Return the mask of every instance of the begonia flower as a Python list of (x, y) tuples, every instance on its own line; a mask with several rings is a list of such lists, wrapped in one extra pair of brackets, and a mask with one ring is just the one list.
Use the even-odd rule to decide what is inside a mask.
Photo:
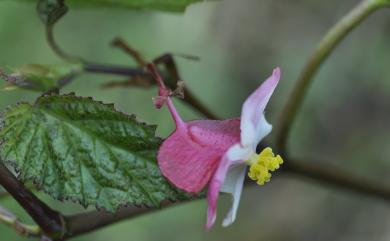
[(228, 226), (234, 222), (244, 182), (247, 166), (249, 166), (248, 176), (262, 186), (271, 179), (271, 171), (275, 171), (283, 162), (282, 157), (274, 155), (271, 148), (267, 147), (257, 155), (256, 147), (263, 138), (270, 133), (272, 127), (266, 120), (264, 116), (264, 110), (280, 78), (280, 69), (276, 67), (270, 77), (247, 98), (242, 107), (241, 117), (224, 120), (196, 120), (187, 122), (183, 121), (176, 110), (170, 97), (171, 92), (165, 86), (161, 78), (152, 65), (150, 69), (154, 75), (159, 86), (159, 96), (154, 100), (157, 108), (161, 107), (165, 102), (176, 124), (176, 129), (162, 144), (158, 152), (157, 160), (162, 173), (170, 182), (178, 188), (191, 193), (197, 193), (208, 185), (207, 201), (208, 199), (207, 221), (206, 228), (210, 229), (214, 224), (216, 217), (216, 209), (219, 192), (231, 194), (233, 199), (232, 207), (223, 222), (223, 226)]

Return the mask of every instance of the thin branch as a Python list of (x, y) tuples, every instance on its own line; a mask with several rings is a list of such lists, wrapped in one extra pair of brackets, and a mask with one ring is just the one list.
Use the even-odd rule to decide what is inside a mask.
[[(174, 81), (166, 81), (167, 86), (172, 89), (176, 88), (177, 82), (183, 80), (180, 75), (179, 72), (177, 65), (174, 59), (171, 54), (164, 54), (153, 61), (156, 65), (159, 64), (163, 64), (168, 72), (168, 76), (167, 80), (171, 79)], [(187, 88), (185, 88), (184, 101), (186, 103), (210, 119), (219, 119), (219, 117), (207, 108), (202, 102), (198, 100), (192, 92)]]
[(65, 222), (67, 225), (67, 231), (64, 238), (71, 238), (88, 233), (117, 222), (133, 217), (151, 212), (158, 209), (148, 208), (126, 207), (118, 210), (115, 214), (109, 213), (105, 211), (91, 211), (87, 213), (83, 213), (70, 216), (65, 218)]
[(301, 73), (282, 113), (281, 119), (278, 126), (277, 147), (281, 152), (285, 152), (286, 150), (287, 141), (291, 127), (295, 119), (307, 92), (309, 86), (314, 76), (321, 65), (346, 35), (352, 30), (360, 24), (363, 20), (377, 9), (384, 6), (383, 3), (379, 3), (379, 1), (371, 0), (363, 0), (328, 31), (319, 44), (307, 62)]
[(338, 167), (333, 167), (329, 165), (321, 164), (322, 163), (314, 160), (306, 161), (299, 161), (294, 159), (290, 159), (285, 162), (285, 165), (282, 170), (288, 173), (297, 175), (300, 177), (309, 178), (315, 181), (321, 182), (322, 184), (335, 186), (335, 187), (358, 193), (364, 195), (366, 195), (382, 199), (390, 202), (390, 186), (383, 182), (376, 181), (366, 178), (362, 177), (351, 172), (346, 170), (342, 170)]
[(129, 55), (135, 60), (139, 67), (143, 67), (147, 65), (147, 62), (140, 53), (133, 48), (128, 45), (124, 40), (118, 37), (111, 42), (112, 46), (119, 48), (123, 51)]
[[(47, 41), (52, 50), (61, 58), (67, 61), (84, 62), (84, 70), (91, 73), (112, 74), (121, 75), (129, 77), (145, 77), (145, 80), (151, 79), (150, 73), (149, 73), (142, 68), (147, 62), (143, 56), (134, 49), (129, 46), (126, 42), (119, 38), (113, 39), (112, 45), (121, 49), (131, 56), (138, 64), (140, 68), (132, 68), (110, 65), (96, 64), (85, 61), (80, 58), (67, 53), (61, 49), (55, 40), (54, 35), (54, 25), (46, 25), (46, 35)], [(188, 104), (210, 119), (218, 119), (218, 117), (213, 113), (203, 104), (187, 89), (184, 101)], [(155, 60), (156, 64), (164, 64), (174, 81), (181, 80), (177, 68), (176, 64), (171, 55), (165, 54)], [(171, 83), (170, 87), (173, 88)]]
[(33, 237), (40, 237), (41, 235), (41, 231), (39, 226), (34, 225), (30, 225), (22, 223), (16, 216), (6, 209), (4, 207), (0, 206), (0, 221), (14, 229), (19, 234), (24, 236)]
[(57, 212), (53, 210), (40, 200), (19, 181), (4, 165), (0, 159), (0, 183), (14, 198), (25, 210), (41, 228), (44, 234), (53, 238), (61, 238), (65, 232), (65, 228), (62, 216)]
[(89, 63), (85, 63), (83, 66), (85, 71), (90, 73), (105, 74), (118, 75), (128, 77), (141, 76), (150, 78), (151, 77), (150, 73), (149, 73), (141, 68), (132, 68), (123, 66), (111, 65), (101, 64)]
[(101, 228), (123, 220), (136, 217), (145, 214), (161, 210), (169, 207), (178, 205), (186, 203), (193, 200), (197, 200), (200, 198), (196, 198), (188, 200), (179, 203), (169, 202), (163, 202), (160, 208), (135, 207), (133, 206), (120, 208), (115, 214), (100, 210), (92, 211), (88, 212), (65, 217), (65, 221), (67, 225), (67, 231), (64, 238), (72, 238), (83, 234), (88, 233)]
[[(134, 49), (129, 46), (126, 42), (119, 38), (113, 39), (112, 45), (121, 49), (135, 59), (139, 66), (138, 68), (132, 68), (112, 65), (96, 64), (82, 59), (82, 58), (71, 55), (61, 49), (55, 40), (54, 35), (54, 25), (46, 25), (46, 35), (47, 41), (54, 53), (61, 58), (67, 61), (84, 63), (83, 67), (85, 71), (90, 73), (111, 74), (120, 75), (128, 77), (144, 77), (146, 81), (151, 78), (150, 74), (142, 68), (147, 62), (143, 56)], [(218, 117), (212, 112), (188, 90), (186, 90), (186, 95), (183, 100), (188, 104), (208, 118), (213, 119), (218, 119)], [(169, 74), (173, 74), (166, 79), (172, 78), (174, 82), (181, 80), (177, 68), (176, 64), (171, 55), (165, 54), (155, 60), (156, 64), (164, 64), (166, 67)], [(113, 83), (109, 84), (113, 86)]]
[[(124, 76), (129, 77), (141, 77), (151, 79), (150, 73), (146, 72), (142, 69), (136, 68), (130, 68), (121, 66), (109, 65), (97, 64), (86, 63), (84, 66), (84, 71), (92, 73), (111, 74)], [(202, 114), (206, 117), (210, 119), (218, 119), (218, 117), (212, 112), (202, 103), (186, 88), (185, 95), (183, 101), (190, 106)], [(163, 79), (169, 78), (166, 73), (163, 73), (163, 76), (167, 76)], [(110, 83), (110, 85), (114, 85), (114, 83)], [(122, 83), (122, 87), (125, 82)]]
[[(342, 171), (338, 168), (327, 165), (322, 165), (317, 162), (312, 161), (308, 162), (303, 162), (291, 159), (288, 159), (282, 171), (285, 174), (293, 174), (299, 177), (308, 178), (312, 179), (326, 185), (332, 185), (332, 186), (361, 194), (379, 198), (390, 202), (390, 187), (382, 183), (366, 179), (347, 171)], [(128, 207), (120, 209), (117, 213), (112, 214), (102, 211), (93, 211), (75, 215), (64, 218), (67, 226), (67, 232), (64, 236), (68, 238), (77, 236), (85, 233), (90, 232), (123, 220), (133, 218), (138, 216), (170, 207), (181, 203), (164, 203), (160, 209), (152, 208), (146, 208)], [(250, 186), (254, 184), (254, 182), (248, 179), (245, 184), (246, 186)]]

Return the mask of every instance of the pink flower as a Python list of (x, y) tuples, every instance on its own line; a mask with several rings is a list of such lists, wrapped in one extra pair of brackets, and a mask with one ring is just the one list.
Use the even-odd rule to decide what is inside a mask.
[(276, 68), (268, 79), (253, 93), (246, 100), (242, 108), (241, 118), (237, 118), (225, 120), (199, 120), (184, 122), (177, 112), (169, 96), (169, 92), (166, 88), (161, 78), (152, 66), (151, 68), (159, 85), (159, 96), (155, 101), (156, 106), (161, 107), (165, 102), (176, 124), (176, 130), (164, 141), (159, 150), (157, 158), (162, 174), (175, 186), (187, 192), (198, 193), (208, 184), (208, 207), (206, 228), (210, 229), (215, 222), (217, 201), (220, 192), (231, 194), (233, 198), (233, 204), (222, 225), (227, 226), (234, 222), (241, 195), (247, 167), (249, 165), (249, 177), (261, 185), (269, 181), (271, 176), (270, 171), (276, 170), (283, 161), (281, 157), (273, 154), (271, 148), (265, 148), (260, 154), (256, 154), (256, 147), (263, 138), (270, 133), (272, 126), (265, 120), (264, 110), (280, 78), (280, 69)]

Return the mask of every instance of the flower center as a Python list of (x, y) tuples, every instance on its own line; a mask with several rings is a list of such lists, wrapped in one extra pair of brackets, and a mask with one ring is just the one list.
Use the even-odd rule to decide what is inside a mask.
[(253, 154), (250, 159), (245, 162), (250, 166), (249, 170), (248, 175), (252, 180), (256, 181), (258, 185), (263, 185), (267, 182), (269, 182), (272, 175), (269, 171), (274, 171), (279, 168), (282, 163), (283, 163), (283, 159), (278, 155), (275, 156), (271, 148), (269, 147), (268, 147), (263, 150), (262, 150), (260, 154)]

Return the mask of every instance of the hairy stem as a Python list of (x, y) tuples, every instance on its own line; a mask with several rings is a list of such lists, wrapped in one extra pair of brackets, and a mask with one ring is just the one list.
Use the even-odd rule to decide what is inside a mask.
[(377, 9), (385, 5), (373, 0), (363, 0), (328, 31), (320, 42), (307, 62), (301, 73), (282, 113), (281, 119), (278, 126), (277, 139), (277, 146), (282, 152), (286, 151), (287, 140), (293, 123), (296, 118), (297, 114), (315, 74), (324, 61), (347, 34), (356, 27), (368, 16)]
[(65, 231), (62, 216), (57, 212), (53, 210), (40, 200), (19, 181), (4, 165), (0, 159), (0, 183), (8, 192), (25, 210), (41, 228), (44, 234), (53, 238), (60, 238)]

